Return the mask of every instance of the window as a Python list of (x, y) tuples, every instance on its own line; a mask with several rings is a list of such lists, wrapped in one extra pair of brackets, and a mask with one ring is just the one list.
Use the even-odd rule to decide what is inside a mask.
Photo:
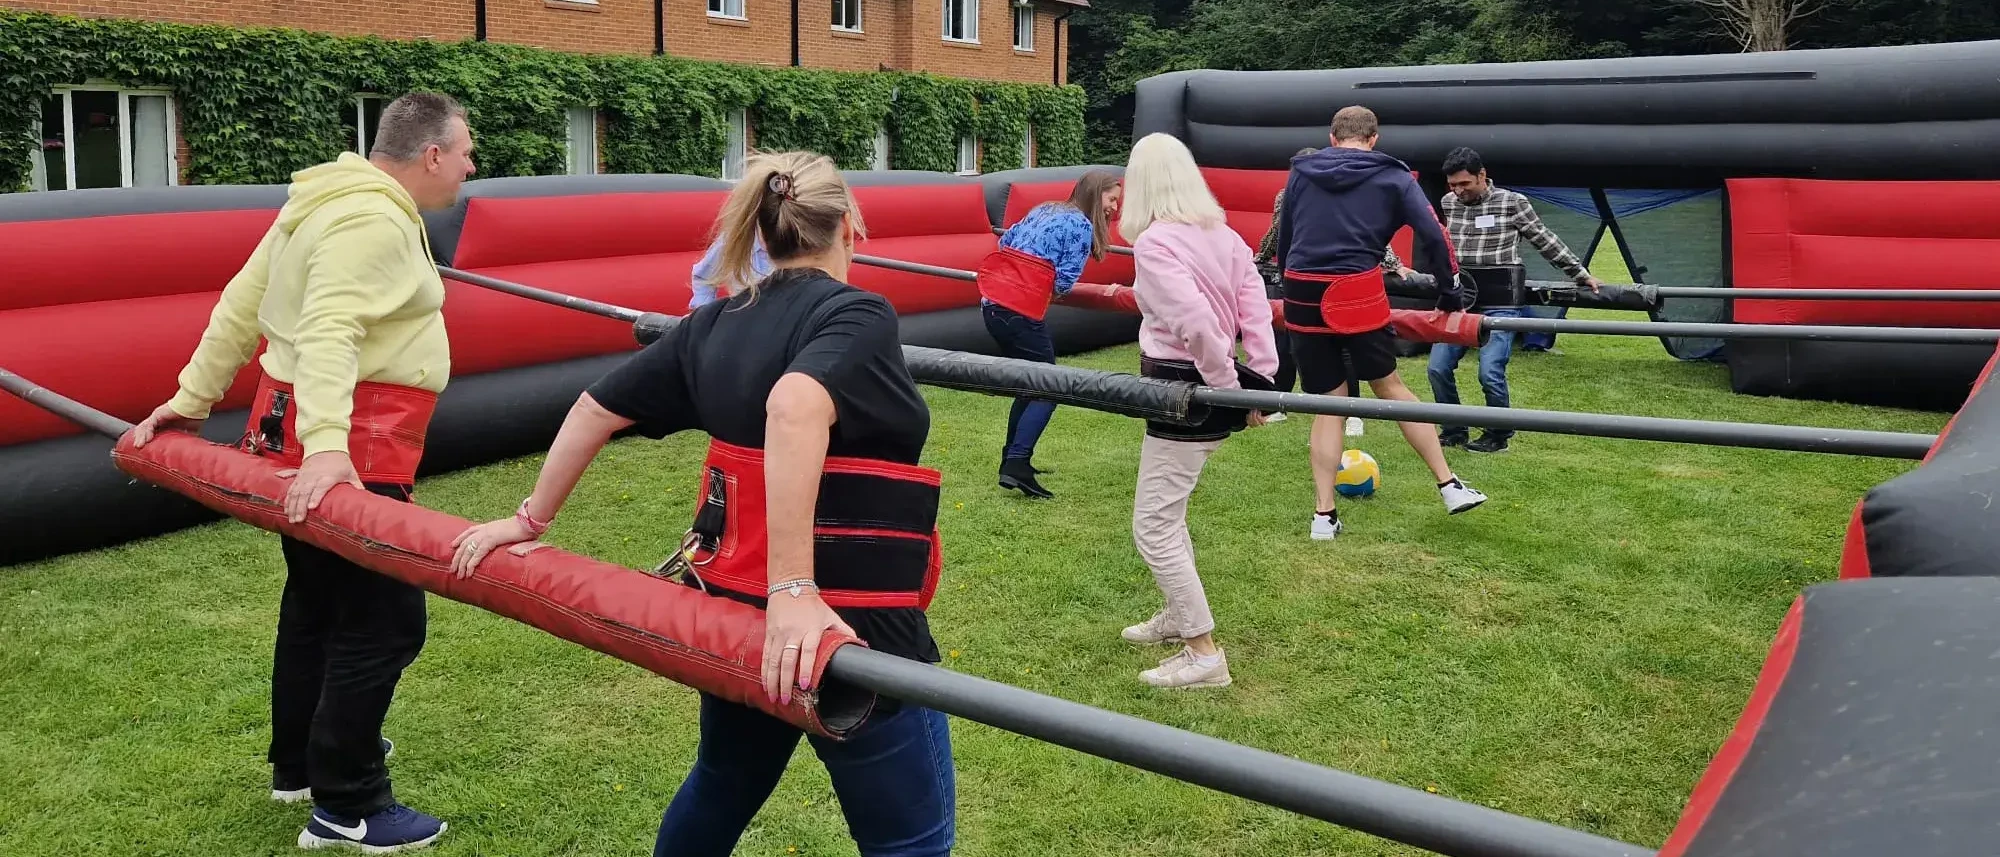
[(957, 172), (962, 175), (972, 175), (979, 173), (978, 156), (978, 148), (976, 139), (971, 136), (964, 136), (959, 143)]
[(727, 146), (722, 167), (722, 180), (735, 181), (742, 179), (747, 153), (747, 110), (735, 110), (728, 114)]
[(832, 0), (832, 15), (831, 19), (832, 29), (857, 33), (862, 31), (862, 0)]
[(878, 131), (874, 139), (870, 167), (875, 170), (890, 170), (890, 152), (891, 146), (889, 133), (885, 124)]
[(178, 185), (174, 107), (166, 91), (127, 89), (111, 86), (81, 86), (60, 88), (44, 98), (41, 127), (44, 151), (31, 173), (32, 189), (45, 190)]
[(380, 115), (387, 101), (380, 95), (364, 93), (356, 95), (349, 109), (343, 111), (343, 129), (351, 135), (355, 145), (354, 151), (364, 156), (368, 155), (379, 128)]
[(745, 0), (708, 0), (708, 15), (714, 17), (720, 17), (736, 19), (746, 19), (744, 4)]
[(598, 162), (597, 147), (597, 114), (594, 109), (586, 107), (574, 107), (567, 111), (567, 138), (566, 142), (567, 170), (568, 175), (588, 175), (597, 173)]
[(943, 0), (943, 27), (942, 38), (948, 41), (978, 42), (978, 0)]
[(1031, 1), (1022, 3), (1018, 0), (1013, 7), (1014, 45), (1015, 50), (1030, 52), (1034, 50), (1034, 42), (1036, 18), (1036, 11)]
[(1021, 163), (1024, 168), (1031, 168), (1035, 166), (1035, 141), (1033, 125), (1029, 125), (1026, 130), (1023, 141)]

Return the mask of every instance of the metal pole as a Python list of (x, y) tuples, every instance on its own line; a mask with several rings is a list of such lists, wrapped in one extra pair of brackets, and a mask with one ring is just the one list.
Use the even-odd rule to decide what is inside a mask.
[(1501, 331), (1644, 336), (1680, 336), (1705, 338), (1877, 342), (1912, 344), (1993, 344), (2000, 341), (2000, 330), (1991, 329), (1712, 323), (1642, 322), (1497, 317), (1487, 316), (1482, 321), (1484, 328)]
[(911, 273), (928, 275), (969, 282), (976, 281), (976, 274), (971, 271), (911, 262), (867, 255), (856, 254), (853, 258), (854, 262), (866, 265)]
[(844, 646), (830, 659), (827, 675), (893, 698), (1180, 780), (1452, 857), (1645, 857), (1651, 850), (1256, 749), (855, 646)]
[(1658, 286), (1657, 293), (1662, 297), (1712, 298), (1731, 299), (1939, 301), (1956, 302), (2000, 301), (2000, 290), (1964, 289), (1854, 289), (1822, 288), (1805, 289), (1740, 287), (1698, 287)]
[[(846, 646), (829, 660), (828, 675), (877, 693), (1234, 795), (1453, 857), (1647, 857), (1651, 850), (1325, 767), (859, 647)], [(114, 439), (124, 434), (132, 424), (55, 393), (0, 367), (0, 389)]]
[(133, 424), (48, 390), (5, 368), (0, 368), (0, 389), (17, 396), (27, 402), (99, 433), (115, 438), (122, 436)]
[(1421, 423), (1456, 425), (1707, 445), (1914, 459), (1922, 459), (1937, 439), (1935, 435), (1842, 429), (1456, 405), (1320, 395), (1198, 387), (1192, 398), (1197, 404), (1272, 412), (1279, 411)]
[(439, 273), (443, 276), (470, 284), (554, 305), (577, 310), (604, 317), (627, 322), (636, 322), (645, 314), (641, 311), (498, 279), (445, 266), (438, 266)]

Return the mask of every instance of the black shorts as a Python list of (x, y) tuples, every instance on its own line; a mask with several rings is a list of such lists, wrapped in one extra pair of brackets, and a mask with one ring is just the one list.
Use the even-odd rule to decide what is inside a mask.
[(1352, 385), (1361, 382), (1371, 382), (1387, 377), (1396, 371), (1397, 361), (1392, 326), (1385, 325), (1381, 329), (1352, 334), (1326, 334), (1291, 331), (1289, 335), (1290, 344), (1296, 363), (1301, 392), (1312, 394), (1324, 394), (1343, 384), (1349, 384), (1348, 395), (1361, 395)]

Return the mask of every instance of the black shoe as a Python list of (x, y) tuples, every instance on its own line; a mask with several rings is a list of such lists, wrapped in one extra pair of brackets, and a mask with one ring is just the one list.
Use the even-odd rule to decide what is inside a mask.
[(1467, 447), (1470, 434), (1463, 432), (1447, 431), (1440, 434), (1440, 445), (1445, 448), (1456, 447)]
[(1465, 445), (1467, 451), (1478, 453), (1493, 453), (1504, 452), (1508, 447), (1509, 439), (1486, 432), (1477, 440)]
[(1026, 459), (1007, 459), (1002, 462), (998, 481), (999, 487), (1020, 491), (1025, 495), (1032, 498), (1046, 499), (1053, 498), (1053, 494), (1039, 484), (1035, 477), (1035, 472)]

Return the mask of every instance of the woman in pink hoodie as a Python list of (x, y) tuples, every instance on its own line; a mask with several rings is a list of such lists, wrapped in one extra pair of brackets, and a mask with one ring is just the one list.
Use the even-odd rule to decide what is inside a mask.
[[(1185, 145), (1169, 135), (1152, 133), (1135, 144), (1127, 166), (1120, 232), (1133, 246), (1135, 261), (1134, 293), (1141, 312), (1141, 370), (1146, 377), (1190, 381), (1218, 388), (1272, 389), (1278, 363), (1270, 305), (1250, 247), (1231, 228)], [(1142, 445), (1133, 517), (1134, 540), (1165, 596), (1165, 607), (1151, 619), (1123, 630), (1124, 639), (1140, 644), (1181, 643), (1184, 648), (1140, 676), (1149, 685), (1166, 688), (1221, 687), (1231, 683), (1225, 655), (1213, 640), (1214, 623), (1197, 570), (1186, 520), (1187, 503), (1208, 457), (1235, 431), (1264, 422), (1260, 413), (1218, 409), (1203, 424), (1190, 427), (1148, 421)], [(1240, 336), (1248, 364), (1237, 361), (1234, 348)]]

